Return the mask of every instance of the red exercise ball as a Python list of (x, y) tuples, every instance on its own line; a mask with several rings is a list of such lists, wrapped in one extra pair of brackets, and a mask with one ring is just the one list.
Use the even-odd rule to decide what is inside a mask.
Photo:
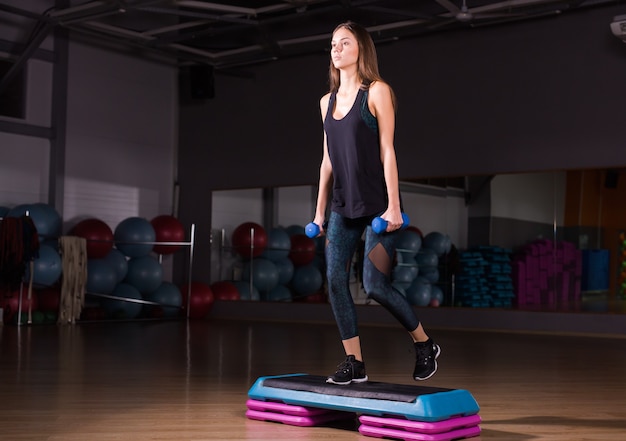
[(95, 218), (90, 218), (79, 222), (69, 231), (69, 235), (80, 237), (86, 239), (87, 254), (88, 258), (104, 258), (111, 250), (113, 246), (113, 233), (110, 227), (103, 221)]
[[(151, 222), (156, 234), (156, 242), (183, 242), (185, 239), (185, 230), (181, 222), (173, 216), (167, 215), (160, 215), (151, 220)], [(159, 254), (171, 254), (177, 251), (182, 245), (155, 245), (153, 251)]]
[(87, 321), (94, 321), (103, 320), (107, 318), (107, 313), (105, 309), (99, 306), (88, 306), (82, 309), (80, 319)]
[(297, 297), (296, 301), (304, 303), (326, 303), (328, 300), (327, 295), (323, 288), (321, 289), (316, 292), (312, 294), (300, 297)]
[(219, 281), (209, 285), (214, 295), (215, 300), (240, 300), (240, 295), (236, 285), (234, 283), (227, 281)]
[(315, 241), (304, 234), (296, 234), (291, 236), (291, 249), (288, 257), (293, 262), (294, 266), (301, 266), (309, 264), (314, 260), (316, 252), (316, 246)]
[(60, 308), (61, 286), (57, 284), (53, 286), (39, 289), (35, 291), (38, 299), (38, 308), (43, 312), (51, 312), (58, 313)]
[(410, 225), (405, 229), (413, 231), (419, 235), (422, 240), (424, 237), (424, 236), (420, 229), (417, 227)]
[[(19, 290), (11, 291), (5, 290), (7, 291), (0, 291), (0, 308), (3, 309), (3, 321), (7, 323), (17, 323), (17, 315), (20, 307), (19, 300)], [(34, 293), (29, 300), (26, 291), (22, 293), (21, 314), (27, 313), (29, 309), (34, 312), (38, 307), (37, 297)]]
[(252, 222), (245, 222), (237, 227), (232, 234), (232, 243), (234, 251), (245, 258), (257, 257), (261, 255), (267, 246), (268, 238), (266, 230), (259, 224)]
[(201, 282), (195, 282), (195, 281), (190, 284), (184, 284), (179, 288), (182, 296), (182, 309), (183, 315), (187, 316), (188, 298), (189, 287), (190, 288), (189, 311), (188, 317), (193, 318), (205, 318), (212, 308), (214, 301), (214, 295), (209, 285)]

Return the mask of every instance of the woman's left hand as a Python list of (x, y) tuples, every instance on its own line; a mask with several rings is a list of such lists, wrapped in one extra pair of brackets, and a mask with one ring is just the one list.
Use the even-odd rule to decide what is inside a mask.
[(402, 227), (404, 220), (401, 211), (397, 209), (388, 208), (380, 217), (386, 221), (387, 221), (387, 227), (386, 231), (389, 232), (394, 231)]

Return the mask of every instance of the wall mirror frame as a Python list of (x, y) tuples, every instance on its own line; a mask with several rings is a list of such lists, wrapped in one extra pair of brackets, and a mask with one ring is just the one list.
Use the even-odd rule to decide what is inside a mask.
[[(427, 237), (437, 233), (449, 242), (443, 252), (438, 252), (435, 276), (431, 275), (430, 284), (442, 293), (432, 291), (429, 302), (398, 273), (393, 275), (399, 289), (405, 291), (415, 306), (459, 308), (498, 308), (532, 311), (626, 313), (626, 177), (622, 168), (609, 169), (569, 170), (445, 178), (418, 179), (401, 183), (403, 202), (414, 231), (421, 235), (420, 249), (413, 257), (405, 241), (399, 245), (397, 266), (411, 267), (417, 261), (418, 273), (424, 279), (432, 269), (421, 254), (438, 245), (427, 244)], [(212, 198), (212, 236), (211, 277), (213, 282), (227, 280), (245, 283), (249, 287), (248, 298), (263, 301), (296, 301), (313, 294), (323, 301), (323, 286), (306, 295), (294, 291), (293, 281), (286, 282), (282, 297), (272, 295), (260, 279), (268, 275), (252, 271), (253, 258), (237, 252), (233, 243), (233, 232), (240, 224), (252, 222), (263, 227), (269, 236), (274, 229), (286, 230), (289, 235), (300, 234), (314, 213), (316, 186), (299, 186), (215, 191)], [(358, 255), (355, 255), (353, 295), (356, 303), (369, 303), (358, 281)], [(323, 247), (317, 242), (315, 266), (323, 273)], [(277, 244), (270, 239), (266, 245), (269, 252)]]

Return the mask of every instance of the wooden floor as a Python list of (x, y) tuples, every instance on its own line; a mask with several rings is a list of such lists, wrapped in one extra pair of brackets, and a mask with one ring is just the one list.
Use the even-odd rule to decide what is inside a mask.
[[(330, 427), (303, 428), (246, 419), (244, 415), (248, 389), (259, 376), (300, 372), (323, 375), (330, 373), (343, 356), (334, 325), (220, 321), (155, 321), (145, 322), (92, 323), (73, 326), (0, 326), (0, 439), (10, 441), (30, 440), (79, 441), (160, 440), (374, 440), (359, 434), (353, 424)], [(440, 330), (430, 332), (443, 347), (438, 374), (421, 385), (468, 389), (481, 406), (482, 434), (473, 440), (626, 440), (626, 339)], [(366, 327), (361, 330), (368, 372), (372, 380), (411, 384), (413, 350), (405, 333), (394, 327)]]

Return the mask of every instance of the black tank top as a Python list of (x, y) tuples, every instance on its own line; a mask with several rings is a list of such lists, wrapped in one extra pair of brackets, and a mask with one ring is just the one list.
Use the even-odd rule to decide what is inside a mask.
[(327, 145), (333, 171), (333, 191), (331, 205), (331, 209), (345, 217), (356, 218), (381, 214), (387, 207), (388, 203), (382, 162), (380, 156), (380, 146), (377, 120), (370, 111), (368, 105), (368, 90), (359, 89), (354, 104), (348, 113), (341, 119), (334, 119), (333, 114), (336, 98), (336, 93), (331, 93), (328, 109), (323, 123), (327, 138)]

